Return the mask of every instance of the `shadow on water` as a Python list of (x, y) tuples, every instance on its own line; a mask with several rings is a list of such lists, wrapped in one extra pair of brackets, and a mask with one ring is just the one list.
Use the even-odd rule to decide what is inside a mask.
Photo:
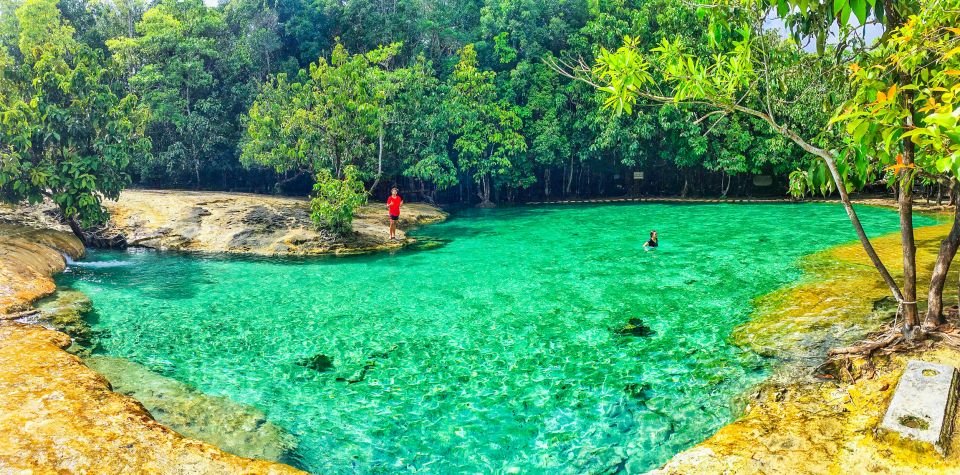
[[(145, 298), (168, 300), (186, 300), (196, 297), (202, 286), (214, 284), (215, 276), (207, 275), (198, 259), (163, 259), (155, 252), (146, 252), (141, 250), (123, 251), (111, 251), (91, 250), (86, 260), (71, 263), (67, 270), (57, 278), (58, 283), (70, 287), (72, 282), (82, 280), (101, 282), (111, 282), (112, 286)], [(173, 272), (181, 278), (175, 279), (164, 278)]]

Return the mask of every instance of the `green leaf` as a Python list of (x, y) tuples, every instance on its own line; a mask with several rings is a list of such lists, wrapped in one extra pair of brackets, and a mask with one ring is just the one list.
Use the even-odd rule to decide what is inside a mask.
[(841, 8), (839, 21), (842, 26), (848, 25), (851, 12), (851, 8), (848, 4)]
[(779, 16), (784, 17), (789, 13), (790, 9), (789, 5), (787, 0), (779, 0), (777, 4), (777, 12)]
[(866, 0), (850, 0), (850, 5), (853, 12), (861, 25), (866, 23), (867, 18), (866, 14), (867, 12), (867, 5)]
[(843, 8), (848, 6), (848, 0), (834, 0), (833, 8), (834, 14), (835, 15), (839, 14), (840, 12)]
[(949, 156), (945, 156), (938, 159), (935, 164), (937, 171), (943, 173), (951, 169), (953, 162)]

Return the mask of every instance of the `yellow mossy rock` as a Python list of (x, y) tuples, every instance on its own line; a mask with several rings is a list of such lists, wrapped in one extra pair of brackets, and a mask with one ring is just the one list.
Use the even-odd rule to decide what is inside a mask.
[(930, 449), (922, 450), (909, 443), (876, 432), (907, 360), (914, 359), (960, 367), (960, 351), (949, 348), (937, 348), (887, 357), (876, 357), (853, 372), (860, 376), (855, 383), (830, 382), (768, 387), (764, 389), (739, 420), (726, 426), (698, 446), (676, 456), (661, 469), (651, 472), (658, 475), (675, 474), (841, 474), (846, 475), (874, 473), (911, 475), (960, 473), (960, 439), (954, 435), (948, 455), (944, 457)]
[[(760, 388), (740, 419), (728, 425), (702, 443), (673, 457), (663, 468), (650, 472), (657, 475), (703, 474), (835, 474), (839, 475), (870, 474), (936, 475), (960, 473), (960, 437), (954, 434), (947, 457), (877, 431), (907, 361), (914, 359), (960, 367), (960, 351), (951, 347), (926, 345), (907, 353), (853, 360), (839, 372), (847, 381), (816, 381), (806, 377), (792, 383), (772, 382)], [(803, 262), (804, 280), (761, 298), (755, 304), (757, 309), (752, 319), (734, 331), (732, 341), (760, 353), (797, 361), (824, 360), (827, 348), (859, 339), (891, 320), (892, 312), (877, 311), (873, 306), (890, 294), (858, 242), (815, 253)], [(941, 241), (949, 231), (949, 223), (916, 229), (918, 283), (927, 282)], [(871, 240), (883, 260), (897, 279), (903, 273), (899, 233)], [(960, 426), (959, 416), (953, 426)]]
[(32, 302), (55, 291), (55, 285), (51, 276), (65, 269), (64, 254), (76, 259), (84, 255), (84, 246), (74, 235), (62, 231), (5, 224), (0, 224), (0, 320), (4, 314), (26, 310)]
[[(731, 336), (732, 343), (762, 354), (788, 359), (823, 356), (827, 349), (859, 340), (892, 318), (890, 311), (875, 311), (874, 303), (888, 297), (890, 306), (895, 309), (889, 290), (879, 276), (859, 242), (855, 242), (821, 251), (805, 258), (801, 265), (805, 276), (800, 282), (759, 298), (754, 304), (756, 310), (749, 321), (735, 329)], [(922, 290), (926, 288), (942, 239), (949, 233), (950, 224), (916, 228), (918, 282)], [(899, 234), (894, 233), (872, 240), (876, 250), (891, 273), (898, 281), (902, 275), (902, 257)], [(922, 301), (926, 297), (925, 293), (917, 296)]]

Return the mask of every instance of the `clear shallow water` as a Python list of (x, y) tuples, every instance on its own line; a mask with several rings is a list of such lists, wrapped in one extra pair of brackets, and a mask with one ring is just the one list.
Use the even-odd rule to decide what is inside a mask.
[[(856, 238), (841, 207), (833, 205), (671, 205), (643, 204), (469, 211), (417, 233), (447, 242), (436, 249), (372, 256), (291, 261), (204, 258), (148, 252), (95, 252), (60, 278), (60, 283), (88, 293), (96, 307), (90, 321), (99, 334), (97, 352), (130, 359), (202, 390), (261, 408), (271, 420), (297, 436), (300, 448), (285, 461), (317, 473), (466, 472), (582, 473), (603, 471), (619, 464), (631, 473), (656, 467), (677, 452), (703, 439), (735, 417), (734, 397), (764, 378), (771, 362), (727, 344), (729, 332), (751, 314), (750, 300), (798, 278), (797, 259), (805, 254)], [(863, 207), (860, 215), (872, 236), (897, 229), (897, 216), (891, 211)], [(632, 318), (642, 319), (655, 333), (649, 336), (625, 336), (616, 332)], [(321, 373), (297, 363), (318, 353), (331, 357), (333, 368)], [(641, 249), (651, 228), (660, 231), (661, 248), (650, 253)]]

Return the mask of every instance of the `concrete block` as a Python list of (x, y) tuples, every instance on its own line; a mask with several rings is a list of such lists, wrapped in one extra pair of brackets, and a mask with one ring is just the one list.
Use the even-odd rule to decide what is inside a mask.
[(908, 362), (906, 369), (900, 379), (881, 425), (880, 429), (898, 434), (904, 438), (931, 445), (944, 456), (948, 445), (957, 399), (958, 376), (955, 367), (913, 360)]

